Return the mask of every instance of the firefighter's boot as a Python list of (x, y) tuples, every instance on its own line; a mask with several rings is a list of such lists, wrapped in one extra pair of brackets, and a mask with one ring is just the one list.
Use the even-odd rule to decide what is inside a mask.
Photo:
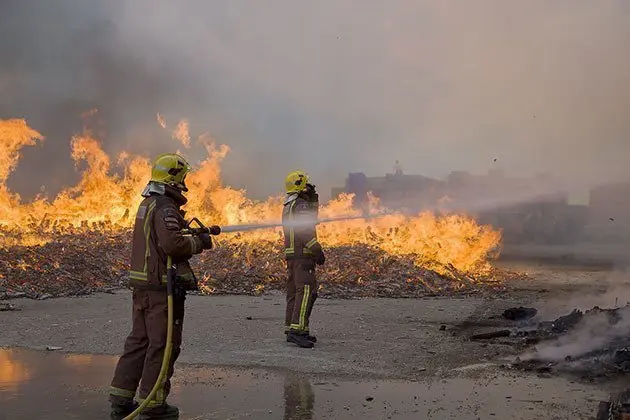
[(137, 408), (139, 404), (132, 399), (122, 401), (124, 400), (117, 400), (116, 402), (112, 402), (111, 407), (110, 420), (122, 420), (130, 414)]
[[(317, 340), (316, 336), (310, 335), (311, 334), (306, 334), (307, 339), (312, 342), (315, 343), (317, 342)], [(289, 334), (289, 331), (287, 330), (285, 330), (284, 334), (287, 335)]]
[(175, 420), (179, 418), (179, 412), (178, 407), (165, 404), (145, 410), (138, 416), (138, 420)]
[(309, 337), (305, 334), (302, 334), (290, 331), (287, 336), (287, 342), (293, 343), (297, 345), (302, 348), (310, 348), (314, 347), (314, 343), (307, 338)]

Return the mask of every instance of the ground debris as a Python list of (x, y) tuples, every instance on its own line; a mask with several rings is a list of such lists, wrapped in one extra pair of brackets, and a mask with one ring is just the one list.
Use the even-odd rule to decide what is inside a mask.
[[(53, 297), (85, 295), (95, 292), (106, 292), (128, 286), (127, 264), (130, 253), (130, 232), (88, 231), (57, 235), (44, 245), (28, 246), (16, 245), (0, 249), (0, 299), (20, 298), (45, 299)], [(319, 296), (341, 298), (446, 296), (480, 294), (495, 296), (506, 292), (505, 281), (513, 279), (522, 280), (524, 275), (494, 268), (478, 276), (460, 272), (452, 267), (444, 267), (442, 274), (416, 265), (414, 256), (391, 255), (379, 248), (358, 244), (351, 246), (341, 246), (328, 249), (326, 265), (318, 268)], [(193, 257), (192, 264), (198, 276), (201, 294), (232, 294), (259, 295), (272, 290), (285, 290), (286, 270), (282, 256), (281, 241), (259, 241), (255, 243), (243, 241), (233, 241), (217, 238), (215, 250)]]
[(45, 349), (48, 351), (56, 351), (61, 350), (64, 348), (57, 346), (53, 346), (47, 345)]
[(104, 291), (120, 287), (121, 281), (126, 276), (129, 251), (127, 235), (99, 233), (95, 232), (90, 234), (60, 235), (54, 240), (40, 246), (12, 246), (8, 248), (0, 248), (0, 299), (17, 298), (45, 299), (53, 297), (86, 295), (98, 291)]
[(542, 322), (538, 328), (548, 333), (557, 334), (565, 333), (573, 328), (582, 320), (583, 316), (583, 312), (575, 308), (570, 314), (560, 317), (554, 321), (550, 322)]
[(511, 308), (507, 309), (503, 312), (502, 316), (507, 319), (516, 321), (517, 320), (524, 320), (529, 319), (535, 317), (537, 313), (537, 309), (533, 308), (526, 308), (521, 306), (517, 308)]
[(596, 418), (596, 420), (626, 420), (630, 414), (630, 390), (626, 389), (626, 390), (612, 394), (609, 401), (600, 401)]
[(0, 302), (0, 312), (7, 311), (19, 311), (20, 309), (16, 307), (16, 306), (6, 302)]
[[(628, 332), (628, 323), (630, 319), (630, 306), (610, 309), (602, 309), (597, 306), (584, 312), (577, 309), (550, 322), (540, 322), (535, 329), (517, 329), (511, 336), (524, 337), (537, 344), (532, 353), (526, 360), (517, 359), (512, 367), (523, 370), (561, 374), (566, 373), (587, 381), (611, 379), (615, 377), (630, 374), (630, 336)], [(551, 354), (542, 350), (552, 350)]]
[(476, 334), (471, 336), (471, 340), (475, 340), (490, 339), (494, 338), (507, 337), (511, 335), (511, 331), (509, 330), (499, 330), (497, 331), (496, 331), (485, 333)]

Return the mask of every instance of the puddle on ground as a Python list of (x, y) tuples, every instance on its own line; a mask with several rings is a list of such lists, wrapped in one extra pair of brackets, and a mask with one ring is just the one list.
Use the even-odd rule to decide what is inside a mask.
[[(556, 409), (565, 413), (576, 412), (576, 406), (594, 396), (579, 386), (567, 383), (564, 391), (555, 382), (541, 383), (508, 376), (494, 376), (484, 379), (440, 379), (429, 382), (385, 381), (359, 381), (313, 378), (301, 374), (270, 372), (265, 370), (200, 367), (178, 365), (169, 402), (180, 407), (181, 419), (279, 419), (283, 420), (350, 419), (465, 419), (508, 418), (531, 419), (547, 418)], [(0, 420), (109, 419), (106, 393), (117, 358), (110, 356), (69, 354), (18, 349), (0, 349)]]

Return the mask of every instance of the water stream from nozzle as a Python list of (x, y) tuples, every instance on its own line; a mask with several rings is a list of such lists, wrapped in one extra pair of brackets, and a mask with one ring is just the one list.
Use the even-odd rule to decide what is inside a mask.
[[(221, 227), (221, 233), (233, 233), (275, 228), (284, 226), (280, 221), (275, 223), (263, 223), (255, 224), (233, 225), (225, 226)], [(318, 219), (317, 224), (329, 223), (338, 221), (357, 220), (364, 219), (364, 220), (382, 217), (389, 215), (387, 212), (379, 214), (364, 216), (348, 216), (332, 218)], [(313, 223), (307, 220), (285, 224), (286, 226), (295, 227), (307, 226)]]

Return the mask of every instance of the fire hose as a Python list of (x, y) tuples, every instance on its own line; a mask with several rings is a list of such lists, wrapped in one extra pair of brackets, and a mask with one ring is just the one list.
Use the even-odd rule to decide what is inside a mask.
[[(170, 362), (172, 351), (173, 319), (173, 291), (176, 272), (176, 269), (172, 262), (172, 258), (168, 256), (167, 261), (167, 333), (165, 349), (159, 374), (153, 387), (150, 392), (137, 408), (122, 420), (133, 420), (147, 407), (154, 397), (159, 389), (164, 385), (166, 376)], [(217, 226), (205, 226), (199, 219), (195, 217), (188, 222), (182, 233), (195, 236), (202, 234), (218, 235), (222, 233), (228, 233), (245, 232), (254, 230), (276, 228), (284, 225), (281, 223), (252, 224), (246, 225), (234, 225), (221, 227)], [(386, 214), (366, 216), (353, 216), (334, 218), (320, 219), (317, 224), (346, 220), (365, 219), (383, 216)], [(199, 227), (192, 227), (192, 223), (196, 223)], [(296, 223), (295, 226), (299, 226), (302, 223)]]

